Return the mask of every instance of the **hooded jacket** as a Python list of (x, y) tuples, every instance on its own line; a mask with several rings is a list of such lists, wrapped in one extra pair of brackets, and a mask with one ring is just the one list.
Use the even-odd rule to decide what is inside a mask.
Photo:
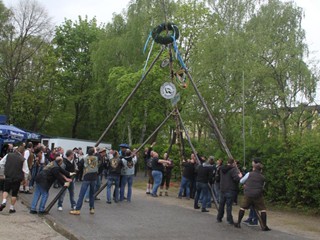
[(137, 160), (136, 156), (132, 157), (131, 156), (127, 156), (123, 158), (122, 159), (123, 166), (121, 170), (121, 175), (134, 175), (135, 169), (135, 165), (137, 161)]
[(236, 167), (229, 165), (225, 165), (221, 167), (220, 181), (220, 188), (221, 192), (236, 191), (238, 190), (238, 186), (240, 179), (240, 178), (238, 175), (238, 170)]

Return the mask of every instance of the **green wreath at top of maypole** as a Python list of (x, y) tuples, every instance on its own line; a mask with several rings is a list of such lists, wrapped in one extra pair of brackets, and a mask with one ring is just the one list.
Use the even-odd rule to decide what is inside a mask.
[[(173, 23), (162, 23), (153, 29), (152, 33), (152, 37), (155, 42), (160, 44), (167, 45), (172, 43), (179, 38), (179, 30), (177, 26)], [(167, 33), (166, 36), (163, 36), (163, 34), (160, 34), (164, 31), (168, 31), (168, 35)]]

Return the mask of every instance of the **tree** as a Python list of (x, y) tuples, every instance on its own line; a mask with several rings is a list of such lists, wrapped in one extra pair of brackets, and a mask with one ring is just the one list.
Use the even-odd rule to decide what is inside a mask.
[[(54, 39), (53, 41), (55, 45), (54, 51), (58, 59), (59, 75), (59, 81), (64, 90), (60, 100), (63, 107), (61, 110), (65, 115), (65, 119), (71, 119), (65, 122), (69, 125), (71, 120), (71, 137), (80, 137), (79, 132), (85, 136), (86, 131), (79, 131), (79, 125), (84, 120), (83, 124), (90, 124), (90, 119), (89, 115), (90, 111), (90, 103), (93, 97), (94, 81), (92, 69), (91, 52), (92, 45), (98, 38), (100, 30), (95, 19), (89, 20), (87, 18), (83, 19), (79, 16), (78, 21), (66, 20), (62, 25), (57, 27)], [(89, 128), (83, 127), (83, 130)]]
[(303, 16), (302, 9), (295, 6), (291, 2), (283, 3), (277, 0), (272, 0), (267, 4), (262, 6), (257, 15), (250, 20), (246, 27), (247, 34), (251, 40), (250, 54), (254, 63), (256, 68), (254, 74), (252, 85), (260, 92), (261, 98), (261, 109), (265, 108), (273, 113), (267, 120), (269, 128), (275, 127), (281, 130), (282, 137), (288, 148), (289, 146), (288, 136), (294, 124), (291, 120), (294, 111), (304, 110), (306, 108), (296, 108), (301, 102), (298, 100), (302, 98), (308, 103), (312, 103), (316, 88), (316, 78), (315, 76), (304, 61), (304, 57), (307, 53), (308, 49), (305, 43), (305, 33), (301, 26), (301, 21)]
[(7, 116), (9, 121), (10, 122), (14, 97), (17, 89), (23, 80), (24, 72), (28, 69), (28, 65), (33, 57), (43, 46), (50, 39), (52, 27), (50, 23), (50, 18), (45, 10), (38, 2), (30, 0), (20, 1), (16, 8), (15, 7), (1, 16), (8, 20), (1, 23), (3, 26), (0, 38), (0, 57), (1, 61), (0, 68), (0, 82), (3, 87), (3, 93), (2, 91), (4, 112)]

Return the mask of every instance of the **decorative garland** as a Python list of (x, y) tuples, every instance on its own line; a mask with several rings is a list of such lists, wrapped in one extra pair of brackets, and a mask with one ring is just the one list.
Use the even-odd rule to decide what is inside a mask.
[[(153, 29), (152, 33), (152, 37), (155, 42), (160, 44), (167, 45), (172, 43), (179, 38), (179, 30), (177, 26), (173, 23), (162, 23)], [(173, 32), (173, 34), (168, 33), (165, 37), (160, 34), (164, 31), (168, 31), (166, 30)]]

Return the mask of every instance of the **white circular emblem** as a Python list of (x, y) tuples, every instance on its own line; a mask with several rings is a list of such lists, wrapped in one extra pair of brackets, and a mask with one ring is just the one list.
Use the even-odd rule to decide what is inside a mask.
[(161, 86), (160, 91), (161, 95), (166, 99), (172, 99), (176, 94), (176, 88), (174, 84), (170, 82), (166, 82)]

